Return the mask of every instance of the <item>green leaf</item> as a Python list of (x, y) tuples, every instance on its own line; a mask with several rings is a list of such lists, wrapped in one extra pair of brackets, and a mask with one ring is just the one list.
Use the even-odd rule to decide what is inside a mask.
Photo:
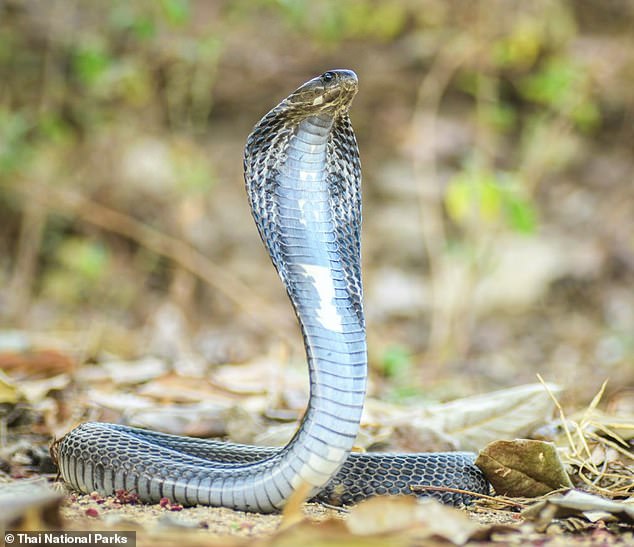
[(66, 268), (80, 275), (88, 280), (95, 281), (101, 278), (109, 259), (108, 252), (104, 246), (98, 243), (78, 238), (71, 238), (63, 243), (58, 252), (58, 259)]
[(505, 210), (509, 224), (516, 231), (525, 234), (531, 234), (535, 232), (537, 224), (537, 215), (533, 206), (527, 201), (522, 199), (518, 196), (509, 195), (505, 201)]
[(13, 173), (26, 163), (32, 152), (32, 148), (28, 142), (27, 135), (31, 127), (25, 115), (18, 112), (13, 112), (0, 108), (0, 175)]
[(399, 345), (393, 345), (387, 347), (384, 352), (381, 361), (383, 373), (389, 378), (401, 377), (410, 371), (412, 366), (411, 355), (408, 349)]
[(187, 23), (190, 17), (190, 13), (189, 2), (186, 0), (161, 0), (160, 4), (167, 21), (174, 26), (179, 26)]
[(109, 67), (111, 63), (111, 58), (102, 46), (98, 44), (85, 44), (77, 49), (74, 55), (73, 62), (73, 68), (79, 79), (86, 85), (91, 85), (95, 83)]
[(519, 181), (512, 175), (500, 173), (495, 174), (485, 169), (469, 167), (449, 182), (445, 197), (445, 203), (448, 214), (453, 221), (466, 228), (476, 225), (480, 227), (504, 225), (518, 232), (527, 234), (532, 232), (536, 229), (537, 219), (536, 211), (530, 201), (523, 197)]
[(567, 59), (555, 58), (546, 63), (542, 70), (520, 81), (519, 88), (523, 96), (532, 101), (549, 106), (563, 115), (571, 119), (581, 128), (587, 130), (594, 128), (600, 120), (600, 115), (598, 107), (592, 98), (588, 75), (584, 67)]
[(138, 13), (139, 9), (139, 5), (134, 6), (131, 2), (116, 3), (111, 9), (109, 15), (109, 22), (114, 29), (126, 31), (131, 30), (138, 39), (148, 39), (154, 36), (156, 32), (156, 26), (151, 16), (144, 13)]
[(60, 115), (60, 112), (44, 112), (38, 121), (39, 126), (39, 130), (44, 137), (51, 142), (58, 144), (62, 143), (71, 136), (71, 131), (67, 124)]
[(571, 115), (573, 120), (579, 128), (585, 131), (589, 131), (597, 127), (602, 118), (598, 106), (593, 102), (585, 102), (572, 109)]
[(499, 220), (502, 206), (500, 191), (488, 172), (473, 169), (465, 171), (452, 179), (448, 186), (445, 198), (446, 207), (451, 218), (460, 224), (468, 224), (483, 221), (489, 223)]
[(558, 59), (552, 59), (544, 66), (542, 70), (522, 80), (520, 84), (520, 90), (527, 99), (540, 103), (558, 107), (563, 106), (571, 96), (571, 92), (578, 81), (579, 77), (578, 69), (566, 60)]
[(483, 108), (483, 116), (486, 121), (495, 128), (501, 131), (507, 131), (513, 128), (517, 119), (517, 114), (514, 108), (508, 105), (501, 103), (493, 103), (495, 104), (488, 105)]
[(523, 67), (532, 65), (538, 57), (544, 38), (543, 34), (544, 30), (540, 22), (532, 19), (528, 19), (519, 22), (508, 36), (503, 37), (494, 44), (492, 49), (494, 62), (499, 66), (504, 67)]

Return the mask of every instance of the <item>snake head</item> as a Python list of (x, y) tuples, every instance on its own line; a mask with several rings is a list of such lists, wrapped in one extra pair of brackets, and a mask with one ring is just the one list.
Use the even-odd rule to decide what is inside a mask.
[(356, 74), (350, 70), (339, 69), (328, 71), (308, 81), (287, 97), (282, 104), (291, 110), (303, 115), (315, 115), (325, 112), (334, 115), (347, 111), (358, 89), (358, 80)]

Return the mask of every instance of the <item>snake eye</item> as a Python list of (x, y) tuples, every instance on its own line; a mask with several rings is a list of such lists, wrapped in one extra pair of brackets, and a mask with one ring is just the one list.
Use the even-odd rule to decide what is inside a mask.
[(335, 79), (335, 75), (333, 72), (327, 71), (329, 72), (325, 72), (322, 76), (322, 80), (327, 83), (330, 82)]

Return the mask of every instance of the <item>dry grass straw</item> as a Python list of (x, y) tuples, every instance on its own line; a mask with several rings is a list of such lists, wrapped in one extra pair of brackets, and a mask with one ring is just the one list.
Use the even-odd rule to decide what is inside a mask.
[(634, 456), (627, 441), (616, 432), (616, 428), (624, 430), (634, 429), (634, 423), (611, 424), (601, 420), (598, 406), (604, 394), (607, 382), (605, 381), (586, 409), (581, 413), (578, 420), (567, 418), (561, 404), (538, 373), (538, 378), (550, 396), (558, 410), (565, 439), (560, 455), (563, 462), (572, 466), (577, 470), (576, 477), (582, 481), (588, 491), (610, 498), (625, 497), (634, 494)]

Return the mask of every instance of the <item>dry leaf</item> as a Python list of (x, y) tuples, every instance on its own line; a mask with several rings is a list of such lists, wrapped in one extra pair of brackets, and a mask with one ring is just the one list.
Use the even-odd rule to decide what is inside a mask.
[(403, 530), (418, 524), (420, 506), (414, 497), (375, 497), (363, 501), (353, 507), (346, 523), (349, 531), (354, 534), (361, 535), (374, 535)]
[[(207, 380), (193, 377), (185, 377), (174, 374), (166, 374), (139, 387), (136, 392), (140, 395), (149, 396), (156, 400), (163, 402), (193, 403), (204, 402), (211, 402), (221, 406), (228, 407), (252, 398), (230, 393), (215, 386)], [(264, 400), (263, 396), (258, 398)]]
[(33, 480), (27, 479), (4, 484), (0, 490), (0, 529), (25, 530), (37, 530), (61, 526), (61, 520), (59, 514), (59, 509), (63, 496), (50, 487), (46, 479), (39, 478)]
[(305, 501), (309, 498), (314, 487), (306, 481), (302, 481), (300, 485), (295, 490), (287, 501), (283, 509), (283, 519), (279, 529), (286, 529), (300, 522), (305, 518), (302, 511), (302, 507)]
[(22, 351), (8, 351), (0, 352), (0, 368), (5, 370), (23, 374), (44, 376), (52, 374), (58, 374), (72, 371), (75, 366), (75, 360), (65, 353), (52, 349), (26, 349)]
[(276, 388), (271, 383), (280, 381), (279, 377), (282, 366), (273, 360), (265, 359), (239, 365), (233, 364), (222, 365), (215, 368), (211, 376), (213, 382), (230, 392), (241, 394), (261, 394)]
[(270, 426), (257, 433), (253, 439), (253, 444), (260, 446), (264, 446), (281, 447), (286, 445), (291, 439), (298, 429), (298, 424), (294, 422), (292, 423), (288, 423)]
[(17, 387), (9, 377), (4, 374), (2, 370), (0, 370), (0, 404), (16, 404), (21, 398), (22, 400), (22, 395), (19, 391)]
[(460, 510), (446, 506), (435, 500), (429, 499), (419, 500), (415, 498), (402, 496), (404, 497), (377, 497), (366, 500), (352, 508), (346, 524), (349, 531), (353, 534), (367, 536), (405, 532), (418, 538), (439, 537), (449, 541), (455, 545), (462, 545), (474, 536), (482, 532), (483, 527), (469, 518)]
[(124, 412), (146, 409), (153, 407), (155, 403), (146, 397), (142, 397), (130, 393), (114, 392), (107, 392), (94, 389), (91, 389), (86, 392), (86, 400), (97, 406), (123, 413)]
[(295, 525), (281, 529), (273, 536), (256, 539), (252, 539), (249, 543), (249, 547), (333, 547), (387, 547), (408, 547), (412, 544), (407, 538), (396, 536), (387, 537), (383, 536), (372, 537), (351, 535), (342, 521), (331, 519), (321, 523), (315, 523), (305, 519)]
[[(551, 416), (554, 406), (552, 399), (541, 384), (531, 384), (457, 400), (445, 404), (429, 406), (412, 412), (410, 409), (398, 412), (390, 409), (386, 412), (386, 406), (371, 402), (374, 420), (379, 423), (389, 424), (395, 427), (406, 426), (410, 432), (418, 429), (422, 434), (429, 435), (430, 430), (436, 432), (438, 437), (453, 441), (455, 449), (477, 451), (488, 443), (500, 439), (510, 439), (526, 436)], [(549, 385), (550, 390), (554, 393), (561, 391), (557, 386)]]
[(150, 429), (177, 435), (204, 437), (218, 437), (226, 434), (227, 410), (220, 406), (210, 403), (202, 403), (194, 405), (170, 405), (154, 406), (143, 409), (136, 409), (126, 413), (124, 421), (130, 426)]
[(521, 439), (513, 441), (498, 441), (491, 443), (480, 452), (475, 463), (483, 472), (498, 494), (514, 497), (537, 497), (564, 487), (572, 487), (570, 480), (563, 467), (556, 448), (553, 444), (542, 441)]
[(582, 516), (593, 522), (600, 518), (605, 520), (608, 516), (612, 520), (618, 520), (629, 523), (634, 523), (634, 498), (621, 502), (613, 501), (588, 493), (576, 490), (572, 490), (563, 495), (555, 495), (537, 503), (522, 512), (522, 516), (526, 519), (536, 521), (536, 528), (543, 531), (553, 519), (577, 516)]
[(69, 385), (71, 380), (69, 375), (65, 374), (61, 374), (59, 375), (38, 380), (22, 381), (20, 383), (20, 390), (28, 402), (32, 404), (41, 403), (51, 391), (61, 391)]
[(114, 382), (118, 384), (135, 384), (144, 383), (152, 379), (159, 377), (168, 371), (168, 367), (164, 360), (149, 356), (135, 361), (108, 361), (101, 363), (101, 367)]

